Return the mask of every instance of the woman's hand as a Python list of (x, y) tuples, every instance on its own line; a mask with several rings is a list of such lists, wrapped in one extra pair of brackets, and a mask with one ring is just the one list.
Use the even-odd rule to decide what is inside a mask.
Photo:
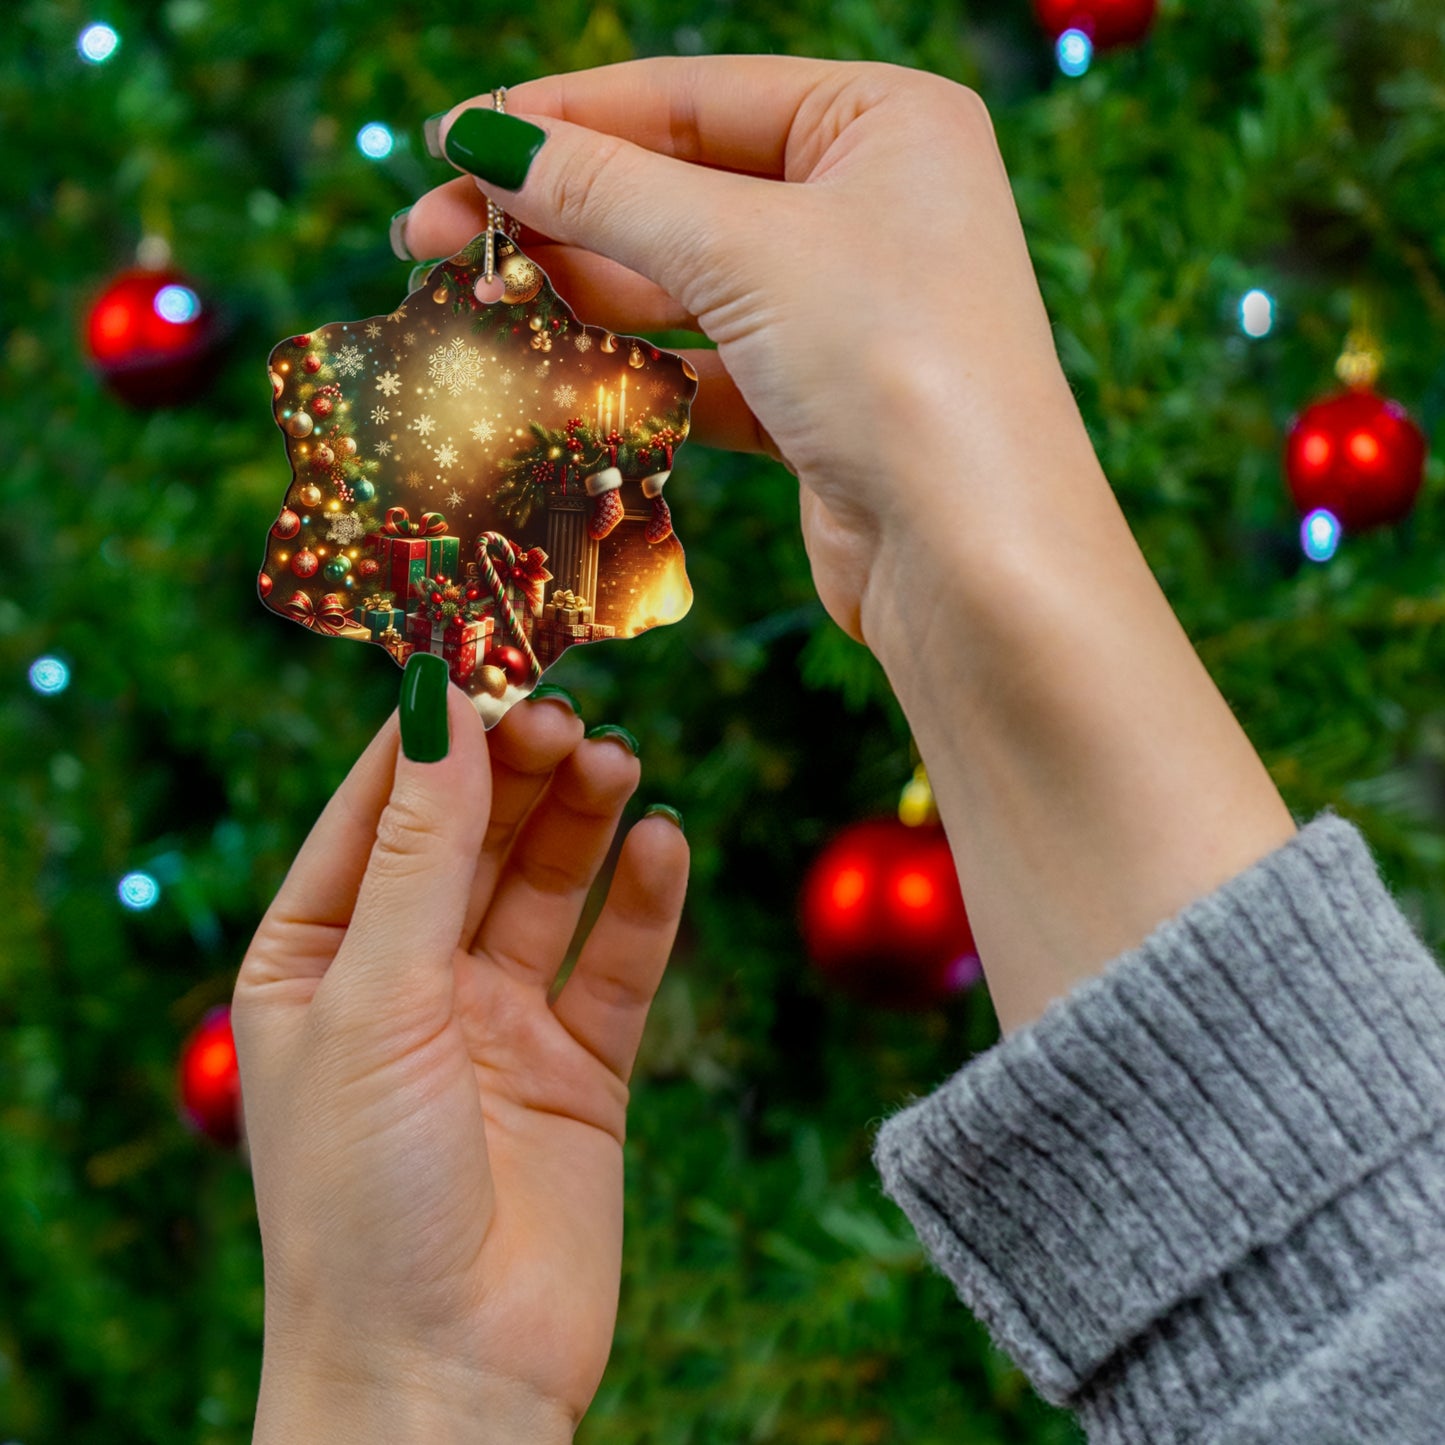
[[(527, 82), (509, 89), (506, 109), (548, 132), (520, 191), (506, 191), (466, 175), (423, 196), (405, 218), (405, 244), (414, 257), (448, 256), (486, 226), (486, 190), (525, 227), (521, 240), (583, 319), (622, 332), (682, 328), (701, 330), (718, 348), (684, 352), (701, 374), (692, 434), (705, 443), (766, 450), (792, 468), (802, 484), (802, 526), (823, 604), (848, 632), (878, 645), (867, 614), (869, 586), (907, 586), (921, 549), (959, 529), (978, 534), (995, 518), (1001, 543), (1016, 534), (1020, 508), (1044, 512), (1049, 480), (1099, 471), (1059, 362), (987, 111), (975, 93), (934, 75), (893, 66), (765, 56), (643, 60)], [(439, 123), (443, 142), (461, 111), (492, 103), (486, 94), (458, 105)]]
[(241, 970), (232, 1004), (266, 1271), (266, 1348), (255, 1440), (486, 1439), (567, 1440), (595, 1394), (612, 1344), (620, 1279), (627, 1081), (678, 924), (687, 870), (687, 844), (671, 821), (648, 817), (629, 832), (603, 909), (557, 1002), (547, 1002), (589, 892), (640, 773), (635, 756), (619, 739), (584, 740), (582, 723), (558, 700), (524, 701), (488, 736), (466, 697), (448, 687), (450, 750), (440, 762), (415, 763), (399, 752), (395, 717), (382, 729), (321, 816), (259, 929)]

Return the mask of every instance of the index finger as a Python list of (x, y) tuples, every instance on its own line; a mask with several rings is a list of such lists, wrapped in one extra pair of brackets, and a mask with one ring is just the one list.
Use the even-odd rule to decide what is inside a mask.
[[(791, 178), (789, 162), (798, 163), (789, 150), (804, 136), (797, 124), (810, 98), (825, 90), (831, 94), (851, 77), (848, 64), (787, 56), (653, 57), (536, 79), (507, 88), (507, 111), (530, 117), (551, 117), (623, 139), (656, 153), (703, 165), (768, 178)], [(474, 105), (490, 106), (490, 96), (478, 96), (455, 107), (441, 121), (442, 134), (460, 111)]]

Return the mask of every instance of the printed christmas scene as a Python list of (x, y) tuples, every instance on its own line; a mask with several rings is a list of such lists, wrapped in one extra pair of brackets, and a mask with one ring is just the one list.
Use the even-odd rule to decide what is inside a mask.
[(270, 609), (322, 635), (374, 642), (401, 664), (416, 649), (441, 654), (489, 726), (535, 686), (543, 670), (573, 644), (632, 636), (683, 617), (693, 598), (664, 489), (687, 429), (698, 375), (684, 358), (579, 322), (535, 263), (499, 233), (494, 254), (502, 298), (490, 303), (477, 299), (484, 272), (484, 236), (430, 271), (425, 284), (388, 315), (330, 326), (280, 342), (269, 358), (275, 417), (285, 436), (293, 479), (270, 533), (258, 591)]

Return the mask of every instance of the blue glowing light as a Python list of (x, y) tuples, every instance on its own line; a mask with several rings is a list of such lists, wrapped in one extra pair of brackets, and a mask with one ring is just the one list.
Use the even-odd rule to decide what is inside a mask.
[(103, 63), (112, 57), (119, 45), (119, 36), (111, 26), (103, 23), (96, 23), (88, 26), (82, 31), (77, 41), (77, 49), (81, 57), (89, 63), (98, 65)]
[(374, 160), (385, 159), (392, 151), (395, 143), (392, 131), (384, 124), (377, 122), (371, 122), (362, 127), (356, 138), (356, 143), (363, 154)]
[(1061, 34), (1056, 43), (1056, 57), (1060, 69), (1066, 76), (1079, 77), (1087, 72), (1092, 60), (1094, 48), (1090, 37), (1081, 30), (1072, 27)]
[(153, 906), (160, 897), (160, 886), (156, 879), (147, 873), (137, 871), (126, 874), (120, 881), (117, 891), (121, 903), (127, 908), (134, 911), (143, 911)]
[(44, 695), (53, 695), (62, 692), (68, 687), (70, 680), (70, 669), (64, 662), (54, 657), (46, 656), (38, 659), (31, 665), (28, 675), (30, 684), (35, 691)]
[(177, 284), (168, 284), (158, 291), (153, 302), (154, 311), (165, 321), (175, 324), (184, 324), (196, 318), (202, 309), (199, 297), (191, 288)]
[(1313, 511), (1306, 516), (1301, 526), (1301, 544), (1306, 557), (1315, 562), (1325, 562), (1334, 556), (1340, 541), (1342, 529), (1338, 519), (1328, 510), (1321, 508)]
[(1252, 289), (1242, 297), (1239, 308), (1240, 325), (1245, 334), (1254, 338), (1260, 338), (1269, 334), (1274, 324), (1274, 300), (1268, 293), (1259, 289)]

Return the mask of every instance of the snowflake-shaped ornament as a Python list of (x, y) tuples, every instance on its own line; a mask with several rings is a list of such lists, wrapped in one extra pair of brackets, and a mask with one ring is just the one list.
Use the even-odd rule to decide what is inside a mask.
[(575, 644), (629, 636), (683, 617), (693, 596), (663, 490), (686, 433), (698, 375), (684, 358), (580, 322), (514, 242), (497, 237), (497, 264), (508, 292), (495, 304), (478, 300), (485, 240), (481, 237), (431, 269), (423, 285), (388, 315), (329, 325), (279, 342), (270, 357), (275, 419), (285, 435), (292, 480), (271, 527), (258, 587), (265, 606), (314, 632), (376, 643), (402, 665), (414, 650), (436, 652), (490, 727), (533, 689), (545, 669)]

